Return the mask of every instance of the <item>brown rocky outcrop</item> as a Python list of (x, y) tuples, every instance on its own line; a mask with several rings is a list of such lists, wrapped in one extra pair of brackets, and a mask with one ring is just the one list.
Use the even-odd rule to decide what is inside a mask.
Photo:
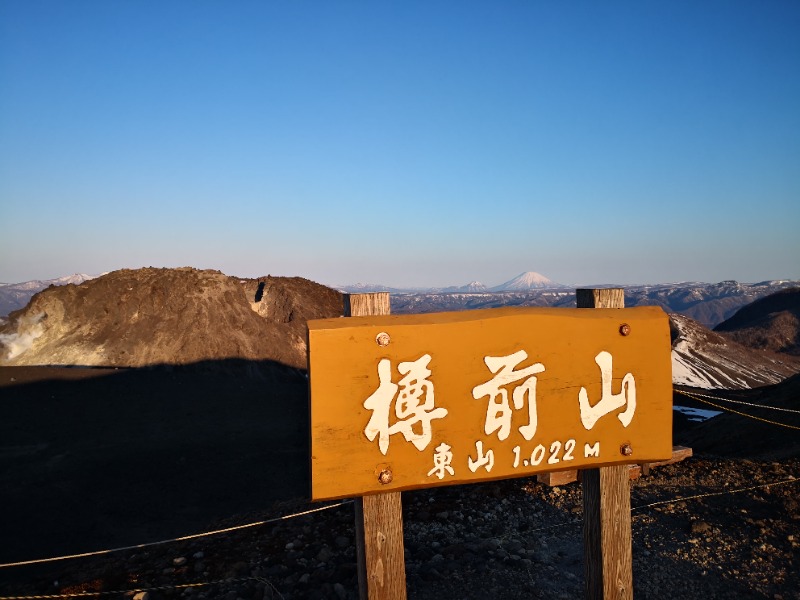
[(278, 362), (295, 368), (306, 368), (305, 319), (342, 315), (341, 293), (302, 278), (265, 277), (257, 279), (244, 279), (228, 276), (220, 272), (189, 268), (169, 269), (145, 268), (115, 271), (79, 285), (53, 286), (35, 295), (24, 309), (12, 313), (0, 333), (0, 365), (68, 365), (138, 367), (159, 364), (187, 364), (202, 361), (232, 359)]

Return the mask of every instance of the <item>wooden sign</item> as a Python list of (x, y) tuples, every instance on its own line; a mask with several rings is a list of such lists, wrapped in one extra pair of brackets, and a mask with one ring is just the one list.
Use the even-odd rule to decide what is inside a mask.
[(672, 391), (668, 316), (657, 306), (626, 309), (497, 309), (452, 313), (314, 320), (308, 322), (311, 401), (311, 444), (312, 498), (318, 500), (530, 475), (542, 472), (661, 460), (671, 457)]

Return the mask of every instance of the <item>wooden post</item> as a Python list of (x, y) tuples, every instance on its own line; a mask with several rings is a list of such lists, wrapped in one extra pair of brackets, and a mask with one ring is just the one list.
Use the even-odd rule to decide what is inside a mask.
[[(406, 600), (406, 586), (401, 498), (401, 492), (388, 492), (354, 498), (357, 558), (360, 599), (365, 600)], [(344, 317), (390, 314), (390, 293), (382, 293), (348, 294), (344, 296)]]
[[(586, 584), (586, 597), (591, 600), (602, 599), (629, 600), (633, 598), (632, 579), (632, 544), (630, 510), (629, 465), (617, 465), (608, 467), (583, 470), (582, 475), (584, 526), (584, 569)], [(577, 289), (576, 294), (578, 308), (624, 308), (624, 291), (619, 288), (609, 289)]]

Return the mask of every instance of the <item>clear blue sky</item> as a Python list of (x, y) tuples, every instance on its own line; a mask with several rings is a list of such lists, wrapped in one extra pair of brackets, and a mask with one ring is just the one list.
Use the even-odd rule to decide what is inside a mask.
[(800, 2), (531, 2), (81, 1), (3, 0), (0, 4), (0, 281), (11, 282), (146, 266), (194, 266), (242, 276), (299, 275), (326, 283), (378, 282), (397, 286), (456, 285), (477, 279), (491, 286), (531, 269), (559, 282), (576, 284), (800, 278)]

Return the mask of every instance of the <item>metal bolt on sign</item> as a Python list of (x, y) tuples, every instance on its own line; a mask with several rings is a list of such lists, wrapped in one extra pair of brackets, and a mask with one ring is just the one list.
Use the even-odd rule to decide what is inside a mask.
[(630, 456), (633, 454), (633, 450), (630, 444), (623, 444), (620, 448), (620, 453), (625, 456)]

